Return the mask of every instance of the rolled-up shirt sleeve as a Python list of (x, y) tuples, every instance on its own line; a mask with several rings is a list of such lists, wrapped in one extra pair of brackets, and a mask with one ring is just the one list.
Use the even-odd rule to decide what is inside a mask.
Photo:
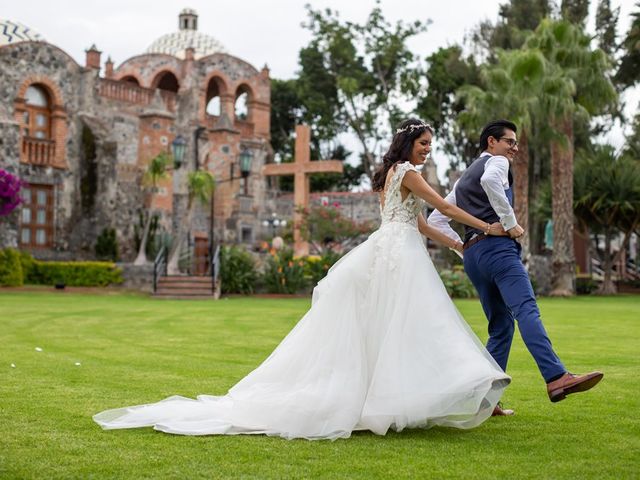
[[(440, 212), (436, 208), (429, 216), (427, 220), (428, 225), (434, 228), (448, 237), (458, 242), (462, 242), (462, 240), (458, 234), (450, 225), (451, 219)], [(443, 199), (451, 204), (456, 205), (455, 190), (456, 185), (455, 184), (451, 192)]]
[(498, 216), (501, 224), (506, 231), (518, 225), (513, 209), (509, 203), (505, 190), (509, 185), (508, 180), (509, 162), (507, 158), (503, 156), (494, 156), (486, 162), (484, 172), (480, 180), (480, 183), (487, 196), (492, 207)]

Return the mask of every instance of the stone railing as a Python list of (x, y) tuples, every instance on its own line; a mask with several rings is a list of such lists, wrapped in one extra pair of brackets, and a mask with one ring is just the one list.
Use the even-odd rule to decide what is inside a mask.
[[(135, 85), (129, 82), (102, 78), (99, 81), (99, 94), (104, 97), (120, 101), (141, 105), (150, 105), (156, 90)], [(170, 91), (160, 90), (160, 94), (169, 111), (174, 112), (176, 107), (176, 94)]]
[(165, 104), (170, 112), (175, 112), (176, 108), (177, 98), (177, 94), (171, 91), (163, 90), (159, 90), (160, 94), (163, 99)]
[(36, 165), (47, 166), (52, 166), (55, 162), (55, 151), (56, 145), (53, 140), (28, 137), (24, 137), (22, 144), (22, 158), (24, 162)]

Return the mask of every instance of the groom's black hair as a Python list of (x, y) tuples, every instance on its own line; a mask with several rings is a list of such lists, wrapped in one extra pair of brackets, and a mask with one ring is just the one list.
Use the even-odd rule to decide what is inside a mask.
[(504, 134), (505, 129), (508, 129), (517, 132), (517, 127), (513, 122), (506, 120), (496, 120), (485, 125), (481, 133), (480, 138), (480, 150), (481, 152), (485, 151), (488, 147), (488, 138), (493, 137), (497, 139), (501, 138)]

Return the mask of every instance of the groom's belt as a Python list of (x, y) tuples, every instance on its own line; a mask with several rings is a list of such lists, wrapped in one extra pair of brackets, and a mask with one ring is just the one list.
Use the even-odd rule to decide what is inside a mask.
[(487, 235), (483, 233), (479, 233), (463, 244), (463, 250), (465, 250), (482, 240), (483, 240), (488, 237), (487, 236)]

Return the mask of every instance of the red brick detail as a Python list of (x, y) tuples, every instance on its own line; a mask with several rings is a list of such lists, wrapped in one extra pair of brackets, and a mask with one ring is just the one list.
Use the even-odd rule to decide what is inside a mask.
[(207, 98), (208, 87), (211, 81), (214, 81), (218, 88), (221, 103), (220, 108), (221, 113), (226, 112), (229, 118), (233, 118), (233, 95), (228, 94), (230, 85), (232, 84), (231, 80), (224, 74), (218, 71), (212, 71), (206, 78), (200, 91), (200, 98), (198, 112), (198, 117), (201, 123), (205, 123), (210, 116), (206, 114)]
[[(138, 168), (142, 172), (146, 171), (149, 162), (157, 155), (162, 152), (170, 152), (170, 146), (175, 137), (170, 131), (173, 124), (173, 120), (169, 118), (156, 116), (145, 116), (140, 119), (140, 124), (138, 146)], [(153, 208), (162, 210), (169, 213), (172, 211), (172, 187), (173, 183), (170, 175), (169, 178), (160, 181), (158, 185), (158, 191), (153, 196)]]
[(29, 75), (23, 81), (18, 90), (18, 94), (14, 102), (15, 120), (22, 125), (22, 116), (26, 108), (25, 96), (28, 87), (35, 84), (42, 86), (48, 93), (51, 103), (51, 136), (48, 140), (54, 144), (39, 141), (32, 139), (22, 138), (21, 162), (51, 166), (55, 168), (68, 169), (66, 158), (66, 140), (68, 131), (67, 116), (62, 93), (58, 85), (49, 78), (42, 75)]

